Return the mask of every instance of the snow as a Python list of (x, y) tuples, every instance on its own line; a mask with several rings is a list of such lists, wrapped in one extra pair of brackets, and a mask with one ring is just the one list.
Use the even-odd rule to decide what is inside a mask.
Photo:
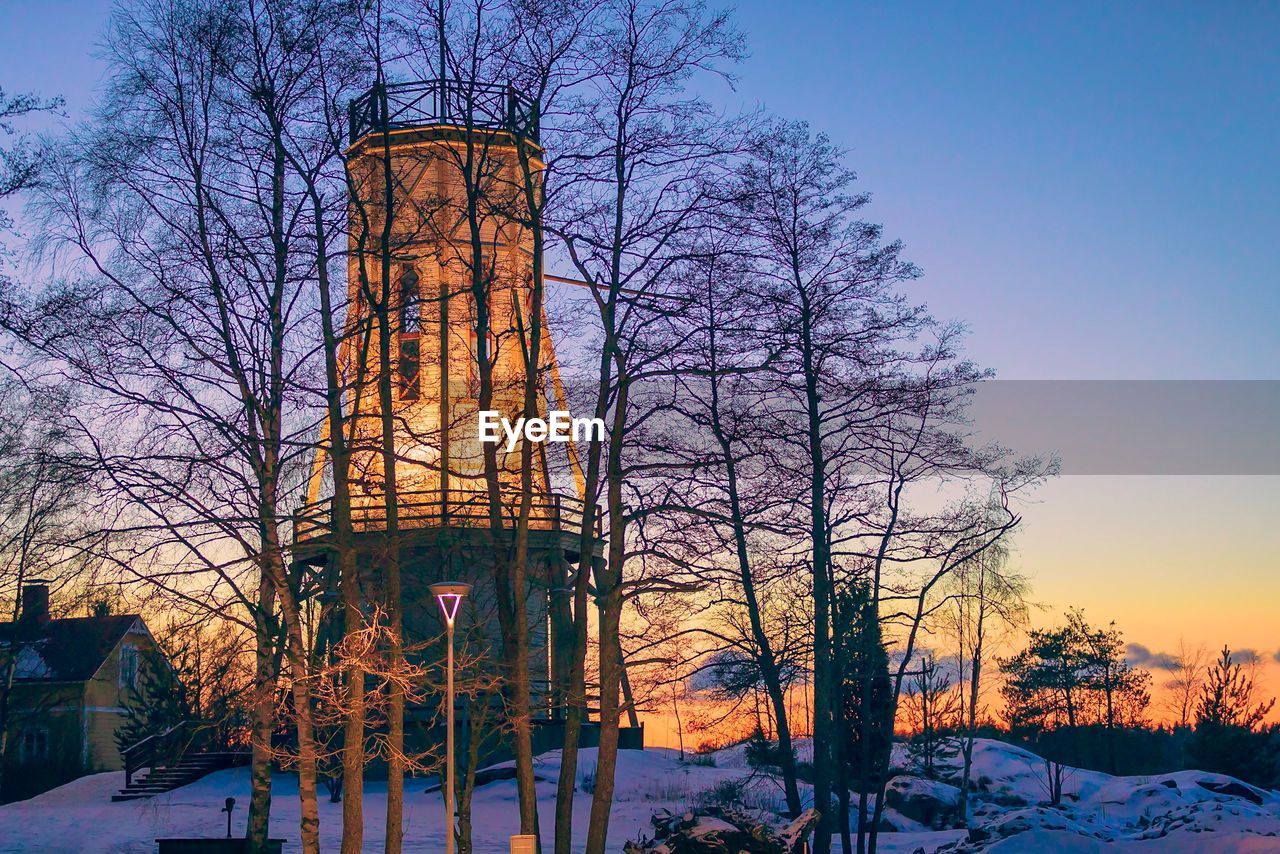
[[(248, 768), (219, 771), (182, 788), (147, 799), (112, 804), (109, 797), (125, 784), (122, 771), (88, 776), (26, 801), (0, 806), (0, 852), (110, 852), (114, 854), (155, 851), (154, 839), (165, 836), (224, 836), (226, 815), (220, 812), (226, 797), (237, 798), (232, 832), (243, 836), (250, 792)], [(721, 780), (741, 779), (741, 771), (681, 763), (676, 751), (665, 749), (619, 752), (617, 782), (610, 830), (611, 848), (650, 829), (649, 817), (660, 808), (683, 809)], [(515, 781), (503, 780), (478, 788), (473, 797), (474, 833), (477, 854), (506, 854), (509, 836), (519, 831)], [(439, 792), (425, 793), (434, 779), (415, 779), (407, 783), (405, 851), (439, 852), (444, 824), (443, 801)], [(275, 774), (273, 789), (271, 835), (288, 839), (285, 851), (299, 851), (297, 830), (299, 815), (296, 775)], [(538, 801), (544, 838), (549, 838), (553, 820), (560, 753), (553, 751), (538, 757)], [(382, 847), (386, 796), (386, 783), (368, 780), (365, 790), (365, 837), (367, 851)], [(341, 804), (330, 804), (322, 788), (320, 808), (322, 849), (337, 849), (341, 830)], [(592, 795), (579, 791), (575, 800), (575, 838), (585, 839)], [(595, 748), (579, 751), (579, 777), (597, 763)]]
[[(1215, 852), (1280, 851), (1280, 792), (1261, 789), (1224, 775), (1192, 770), (1152, 776), (1115, 776), (1074, 768), (1064, 768), (1061, 804), (1049, 806), (1047, 772), (1042, 758), (1022, 748), (991, 740), (975, 740), (971, 779), (980, 788), (972, 794), (971, 841), (947, 846), (944, 851), (1043, 851), (1086, 852), (1098, 850), (1169, 851), (1202, 851), (1211, 846)], [(951, 750), (937, 765), (943, 780), (958, 783), (962, 761), (957, 750)], [(903, 763), (907, 753), (895, 749), (895, 764)]]
[[(1076, 769), (1065, 771), (1063, 803), (1049, 806), (1043, 760), (1024, 749), (994, 741), (975, 741), (970, 830), (933, 830), (890, 808), (885, 815), (901, 832), (881, 833), (879, 848), (888, 854), (943, 851), (1148, 852), (1224, 851), (1245, 854), (1280, 850), (1280, 793), (1252, 787), (1224, 775), (1193, 771), (1141, 777), (1117, 777)], [(32, 799), (0, 807), (0, 851), (107, 852), (118, 854), (154, 851), (155, 837), (224, 834), (223, 799), (235, 796), (234, 833), (243, 834), (249, 795), (249, 772), (244, 768), (219, 771), (174, 792), (139, 801), (110, 803), (110, 796), (124, 784), (121, 771), (87, 776)], [(610, 831), (610, 850), (651, 831), (650, 817), (660, 810), (682, 811), (736, 785), (753, 807), (781, 806), (781, 786), (773, 776), (750, 768), (739, 745), (713, 754), (714, 766), (681, 760), (674, 750), (621, 751)], [(489, 854), (508, 851), (508, 837), (518, 831), (515, 781), (503, 779), (477, 789), (473, 803), (476, 851)], [(439, 852), (444, 818), (441, 794), (425, 791), (436, 781), (420, 778), (407, 784), (405, 851)], [(941, 781), (923, 779), (901, 746), (895, 746), (895, 791), (915, 802), (953, 803), (960, 764), (958, 754), (944, 755), (937, 766)], [(286, 851), (297, 851), (297, 781), (291, 774), (276, 774), (273, 794), (272, 835), (287, 838)], [(544, 839), (552, 828), (560, 754), (554, 750), (537, 758), (538, 796)], [(382, 847), (386, 783), (366, 782), (365, 838), (368, 851)], [(322, 848), (337, 849), (341, 827), (341, 804), (330, 804), (323, 794), (320, 805)], [(575, 839), (585, 840), (591, 794), (579, 791), (574, 804)], [(580, 752), (579, 781), (596, 763), (595, 749)], [(802, 798), (811, 801), (811, 790), (802, 784)]]

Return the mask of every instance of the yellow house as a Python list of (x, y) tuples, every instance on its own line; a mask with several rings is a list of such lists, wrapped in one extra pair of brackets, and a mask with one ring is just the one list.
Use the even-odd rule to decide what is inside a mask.
[(47, 585), (35, 583), (23, 587), (21, 615), (16, 622), (0, 623), (0, 718), (4, 723), (5, 740), (2, 796), (5, 802), (28, 797), (83, 774), (123, 768), (122, 759), (113, 737), (126, 718), (125, 708), (132, 688), (137, 688), (140, 666), (158, 648), (140, 615), (109, 615), (52, 619), (49, 613)]

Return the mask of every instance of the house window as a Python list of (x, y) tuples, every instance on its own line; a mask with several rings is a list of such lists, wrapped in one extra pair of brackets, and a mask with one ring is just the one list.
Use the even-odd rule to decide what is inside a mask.
[(25, 729), (22, 734), (20, 746), (21, 757), (23, 761), (32, 761), (48, 759), (48, 748), (49, 734), (46, 728)]
[(411, 266), (405, 271), (400, 280), (401, 307), (400, 311), (399, 362), (399, 376), (400, 396), (401, 400), (417, 400), (420, 396), (420, 376), (421, 356), (420, 352), (421, 314), (422, 303), (419, 277)]
[(135, 647), (122, 645), (120, 654), (119, 683), (121, 687), (136, 689), (138, 685), (139, 665), (139, 650)]

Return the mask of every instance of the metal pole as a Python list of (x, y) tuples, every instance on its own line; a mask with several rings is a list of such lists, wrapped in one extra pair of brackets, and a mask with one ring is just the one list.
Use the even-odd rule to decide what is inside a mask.
[(453, 621), (450, 619), (448, 627), (447, 680), (447, 757), (446, 812), (447, 816), (446, 839), (446, 854), (454, 854), (455, 838), (455, 773), (454, 750), (455, 703), (454, 692), (454, 634)]
[(438, 9), (438, 29), (439, 51), (440, 85), (443, 92), (445, 80), (447, 75), (446, 56), (445, 13), (445, 5), (444, 0), (439, 0)]

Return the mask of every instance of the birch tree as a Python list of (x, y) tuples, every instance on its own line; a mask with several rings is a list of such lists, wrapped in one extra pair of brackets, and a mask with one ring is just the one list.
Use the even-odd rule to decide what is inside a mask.
[[(637, 375), (644, 369), (645, 350), (632, 346), (655, 313), (653, 301), (670, 284), (665, 276), (674, 263), (671, 242), (689, 224), (708, 196), (700, 181), (731, 145), (710, 106), (685, 92), (690, 78), (697, 72), (714, 72), (741, 57), (741, 41), (724, 14), (709, 15), (696, 3), (619, 0), (602, 4), (601, 29), (587, 41), (586, 53), (599, 63), (584, 88), (579, 130), (563, 176), (571, 200), (556, 208), (551, 225), (580, 277), (590, 284), (602, 339), (592, 409), (608, 423), (606, 443), (592, 443), (587, 450), (588, 495), (592, 495), (592, 474), (598, 472), (607, 512), (607, 558), (593, 573), (599, 603), (600, 747), (586, 849), (591, 854), (605, 852), (614, 790), (624, 664), (619, 636), (623, 607), (628, 515), (624, 499), (625, 445)], [(568, 826), (570, 803), (562, 802), (557, 814)], [(580, 571), (579, 585), (588, 584)]]
[(314, 120), (327, 112), (316, 101), (312, 42), (320, 37), (327, 7), (318, 3), (227, 4), (157, 0), (117, 11), (107, 34), (109, 78), (105, 100), (88, 126), (76, 133), (39, 202), (49, 247), (65, 259), (69, 273), (10, 316), (10, 326), (28, 345), (62, 365), (69, 379), (93, 391), (96, 400), (79, 411), (88, 455), (114, 519), (133, 539), (129, 550), (113, 553), (120, 571), (157, 588), (187, 610), (207, 609), (244, 623), (256, 636), (249, 844), (260, 847), (267, 836), (277, 683), (291, 694), (304, 850), (318, 851), (315, 738), (309, 677), (309, 635), (304, 604), (316, 581), (290, 566), (286, 503), (302, 482), (311, 424), (297, 416), (314, 351), (310, 297), (317, 256), (312, 200), (302, 189), (289, 149), (315, 143)]

